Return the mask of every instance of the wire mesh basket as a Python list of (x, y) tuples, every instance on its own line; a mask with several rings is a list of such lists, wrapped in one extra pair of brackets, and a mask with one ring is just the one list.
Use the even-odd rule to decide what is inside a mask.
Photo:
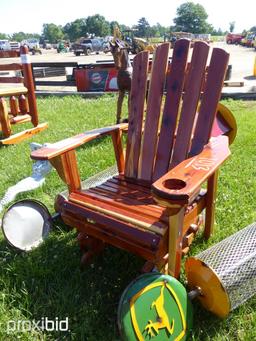
[[(200, 299), (203, 305), (206, 304), (206, 308), (216, 313), (221, 316), (225, 316), (230, 311), (234, 309), (253, 296), (256, 292), (256, 223), (254, 223), (234, 234), (194, 257), (187, 260), (186, 265), (186, 269), (188, 281), (190, 287), (201, 287), (202, 293)], [(213, 311), (217, 308), (221, 313)]]

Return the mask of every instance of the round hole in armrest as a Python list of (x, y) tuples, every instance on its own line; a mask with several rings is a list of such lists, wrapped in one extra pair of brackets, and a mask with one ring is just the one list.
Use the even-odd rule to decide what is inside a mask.
[(182, 180), (178, 179), (168, 179), (164, 181), (163, 184), (164, 187), (170, 190), (179, 190), (184, 188), (185, 186), (186, 188), (186, 182)]

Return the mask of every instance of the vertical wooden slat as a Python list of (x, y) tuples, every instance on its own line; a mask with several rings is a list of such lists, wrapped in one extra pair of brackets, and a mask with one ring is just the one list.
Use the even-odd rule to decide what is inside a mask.
[(214, 119), (216, 115), (218, 103), (220, 99), (223, 84), (227, 67), (228, 67), (229, 54), (223, 50), (217, 48), (213, 50), (210, 64), (208, 70), (208, 72), (206, 84), (202, 99), (198, 116), (190, 153), (188, 154), (191, 156), (197, 155), (203, 148), (208, 141), (210, 137)]
[(177, 133), (177, 137), (174, 145), (174, 149), (170, 166), (172, 168), (184, 160), (187, 156), (190, 147), (190, 143), (194, 120), (200, 96), (202, 83), (204, 76), (205, 70), (209, 49), (209, 45), (203, 42), (196, 42), (194, 45), (192, 58), (188, 74), (188, 78), (186, 84), (186, 90), (183, 98), (183, 102)]
[(167, 78), (166, 97), (162, 120), (157, 152), (156, 157), (153, 179), (155, 181), (168, 171), (170, 160), (173, 144), (176, 125), (184, 83), (185, 79), (186, 71), (187, 59), (190, 45), (190, 41), (186, 39), (181, 39), (176, 42), (174, 47), (171, 66), (171, 70)]
[(52, 165), (57, 171), (60, 177), (63, 181), (63, 182), (67, 184), (69, 192), (70, 193), (77, 190), (81, 189), (81, 182), (79, 172), (77, 165), (76, 153), (75, 150), (71, 150), (58, 156), (50, 160), (50, 162)]
[(11, 134), (11, 129), (9, 117), (8, 112), (7, 104), (4, 98), (2, 97), (0, 97), (0, 122), (2, 133), (4, 137), (9, 137)]
[(11, 113), (13, 116), (17, 116), (19, 113), (19, 109), (18, 102), (15, 96), (11, 96), (10, 99), (10, 109)]
[(28, 47), (23, 45), (20, 49), (22, 65), (23, 66), (24, 82), (24, 83), (28, 90), (28, 99), (29, 113), (31, 116), (31, 121), (35, 127), (39, 124), (38, 114), (34, 85), (32, 70), (31, 63), (30, 63)]
[(181, 265), (182, 249), (182, 232), (184, 219), (185, 207), (183, 206), (181, 207), (176, 206), (168, 208), (169, 214), (169, 230), (168, 251), (169, 255), (168, 260), (168, 274), (177, 278), (179, 278)]
[(18, 99), (20, 112), (22, 114), (27, 114), (29, 110), (28, 103), (26, 97), (24, 95), (20, 95)]
[(133, 73), (130, 96), (129, 115), (129, 122), (127, 142), (127, 146), (125, 168), (125, 176), (133, 178), (137, 178), (139, 158), (141, 145), (142, 124), (143, 120), (145, 98), (147, 85), (148, 65), (149, 51), (143, 51), (135, 56), (133, 62)]
[(165, 84), (166, 77), (167, 63), (169, 54), (170, 44), (168, 43), (164, 43), (157, 48), (155, 52), (151, 76), (148, 98), (147, 107), (147, 111), (145, 123), (143, 141), (141, 155), (141, 168), (139, 174), (139, 178), (141, 179), (150, 181), (152, 178), (152, 173), (154, 164), (158, 135), (159, 120), (161, 108), (163, 92)]
[(124, 171), (124, 156), (122, 144), (122, 130), (116, 130), (111, 133), (112, 140), (113, 142), (117, 166), (119, 173), (123, 173)]
[(207, 240), (210, 237), (213, 231), (215, 212), (215, 207), (217, 190), (218, 170), (213, 173), (213, 175), (208, 179), (207, 186), (206, 209), (205, 223), (204, 236)]

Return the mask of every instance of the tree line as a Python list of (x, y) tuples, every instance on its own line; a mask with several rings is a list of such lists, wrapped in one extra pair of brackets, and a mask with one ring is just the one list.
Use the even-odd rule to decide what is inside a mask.
[[(161, 25), (160, 23), (151, 26), (145, 17), (140, 18), (137, 23), (131, 27), (129, 27), (116, 21), (107, 21), (104, 16), (98, 14), (84, 18), (76, 19), (75, 21), (68, 23), (63, 26), (52, 23), (47, 23), (43, 24), (42, 33), (41, 35), (37, 33), (31, 34), (20, 32), (14, 33), (13, 35), (9, 36), (4, 33), (0, 33), (0, 39), (7, 39), (15, 41), (21, 41), (33, 37), (40, 39), (42, 41), (46, 40), (51, 43), (55, 43), (61, 40), (65, 40), (74, 41), (81, 37), (92, 36), (102, 37), (110, 35), (113, 35), (114, 27), (118, 26), (121, 31), (128, 29), (136, 29), (136, 36), (145, 38), (150, 37), (162, 37), (167, 34), (178, 31), (194, 33), (194, 34), (207, 33), (214, 35), (223, 35), (227, 33), (227, 31), (222, 31), (220, 28), (216, 29), (212, 25), (207, 22), (208, 15), (202, 5), (191, 2), (185, 2), (177, 8), (176, 15), (173, 21), (174, 25), (166, 27)], [(229, 31), (233, 31), (235, 27), (235, 21), (229, 24)]]

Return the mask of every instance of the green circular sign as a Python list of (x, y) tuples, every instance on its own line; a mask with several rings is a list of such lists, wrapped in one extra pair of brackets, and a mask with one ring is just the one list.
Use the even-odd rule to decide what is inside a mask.
[(141, 276), (131, 282), (122, 295), (119, 303), (118, 314), (118, 325), (122, 339), (126, 341), (145, 341), (149, 340), (158, 341), (173, 340), (177, 341), (181, 340), (185, 340), (192, 327), (192, 306), (187, 296), (187, 292), (181, 283), (176, 279), (168, 275), (164, 275), (159, 273), (149, 273)]

